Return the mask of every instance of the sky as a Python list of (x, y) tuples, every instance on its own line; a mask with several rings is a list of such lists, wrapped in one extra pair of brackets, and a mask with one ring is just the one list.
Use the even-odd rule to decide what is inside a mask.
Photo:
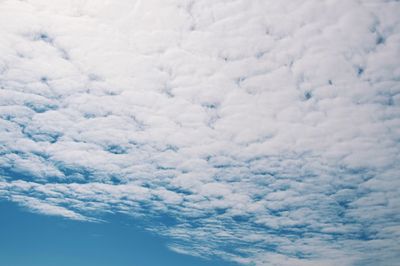
[(400, 2), (388, 0), (109, 0), (0, 0), (0, 236), (0, 265), (72, 265), (232, 265), (236, 266), (303, 265), (396, 265), (400, 259), (400, 18)]
[(45, 216), (28, 212), (12, 203), (2, 201), (0, 205), (2, 216), (0, 220), (0, 265), (27, 266), (51, 266), (55, 265), (64, 266), (103, 266), (114, 265), (123, 266), (140, 265), (144, 266), (177, 265), (208, 266), (214, 265), (225, 266), (237, 266), (238, 264), (226, 262), (218, 258), (206, 259), (180, 254), (169, 250), (166, 245), (166, 239), (144, 231), (139, 228), (136, 221), (128, 216), (117, 215), (107, 217), (107, 222), (99, 223), (86, 223), (53, 216)]

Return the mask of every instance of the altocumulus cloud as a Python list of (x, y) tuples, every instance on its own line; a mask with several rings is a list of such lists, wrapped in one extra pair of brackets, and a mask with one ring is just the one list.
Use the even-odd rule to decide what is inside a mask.
[(171, 250), (202, 257), (215, 256), (249, 265), (395, 265), (400, 259), (400, 108), (400, 2), (387, 0), (149, 0), (145, 1), (63, 0), (1, 0), (0, 9), (0, 198), (16, 202), (36, 212), (85, 221), (99, 221), (104, 213), (122, 213), (137, 217), (147, 229), (169, 238)]

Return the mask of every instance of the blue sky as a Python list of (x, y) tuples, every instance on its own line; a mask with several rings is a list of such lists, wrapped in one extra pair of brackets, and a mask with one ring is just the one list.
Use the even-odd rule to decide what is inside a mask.
[(22, 265), (45, 259), (56, 265), (82, 259), (86, 265), (223, 265), (234, 263), (245, 266), (356, 266), (395, 265), (400, 259), (400, 45), (400, 1), (382, 0), (120, 0), (116, 1), (100, 0), (0, 0), (0, 185), (2, 248), (4, 263), (14, 266), (19, 259)]
[(208, 266), (214, 265), (223, 266), (235, 266), (239, 264), (230, 263), (216, 258), (212, 258), (207, 260), (176, 253), (166, 248), (167, 240), (145, 231), (139, 228), (134, 220), (122, 215), (111, 215), (105, 218), (108, 222), (96, 223), (73, 221), (59, 217), (44, 216), (32, 213), (12, 203), (1, 201), (0, 210), (2, 214), (0, 221), (0, 265), (27, 266), (51, 266), (55, 265), (64, 266), (74, 265), (79, 266), (106, 266), (110, 265), (127, 266), (135, 265), (140, 266), (177, 265)]

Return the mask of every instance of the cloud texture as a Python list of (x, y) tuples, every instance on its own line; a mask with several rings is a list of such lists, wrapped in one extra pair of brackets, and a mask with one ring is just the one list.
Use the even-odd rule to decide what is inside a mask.
[(1, 0), (0, 9), (0, 198), (16, 202), (36, 212), (85, 221), (97, 221), (106, 213), (123, 213), (137, 217), (147, 229), (168, 237), (171, 250), (203, 257), (217, 256), (249, 265), (393, 265), (400, 260), (400, 63), (400, 2), (385, 0), (149, 0), (85, 0), (64, 1), (58, 0)]

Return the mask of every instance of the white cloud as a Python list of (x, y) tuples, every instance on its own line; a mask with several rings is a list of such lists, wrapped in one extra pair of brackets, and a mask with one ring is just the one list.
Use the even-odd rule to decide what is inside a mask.
[[(79, 220), (98, 221), (103, 213), (123, 213), (145, 218), (147, 229), (169, 237), (171, 250), (199, 256), (216, 256), (246, 264), (267, 265), (362, 265), (391, 264), (399, 259), (399, 196), (400, 70), (399, 58), (400, 4), (396, 1), (315, 1), (174, 0), (130, 1), (19, 1), (7, 0), (0, 3), (0, 198), (15, 201), (36, 212)], [(158, 223), (163, 217), (172, 217), (174, 222)]]

